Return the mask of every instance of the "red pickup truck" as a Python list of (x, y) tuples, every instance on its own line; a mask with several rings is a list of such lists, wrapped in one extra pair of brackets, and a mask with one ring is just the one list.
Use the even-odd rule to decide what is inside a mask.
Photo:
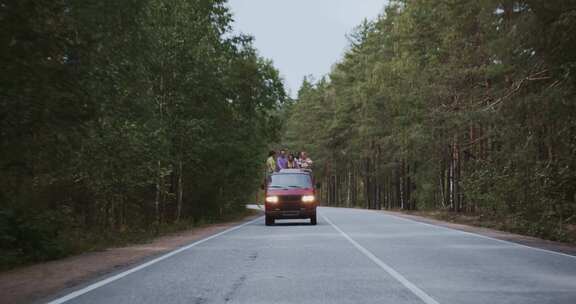
[[(317, 225), (317, 216), (316, 211), (318, 204), (314, 182), (310, 171), (297, 169), (284, 169), (277, 173), (271, 175), (265, 190), (265, 220), (267, 226), (274, 224), (276, 219), (310, 219), (310, 224)], [(315, 187), (319, 188), (319, 184)]]

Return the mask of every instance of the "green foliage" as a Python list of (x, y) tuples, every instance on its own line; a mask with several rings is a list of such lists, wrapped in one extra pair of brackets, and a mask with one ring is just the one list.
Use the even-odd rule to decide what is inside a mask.
[(0, 37), (3, 47), (0, 51), (0, 230), (3, 263), (35, 261), (59, 257), (81, 249), (82, 245), (123, 235), (157, 232), (167, 225), (218, 217), (239, 211), (257, 187), (262, 163), (269, 143), (279, 138), (280, 126), (274, 118), (285, 99), (283, 84), (271, 62), (260, 57), (251, 45), (251, 37), (232, 35), (231, 30), (232, 17), (224, 0), (162, 1), (158, 0), (54, 1), (0, 1)]
[(576, 240), (572, 227), (576, 224), (576, 142), (575, 64), (576, 44), (572, 33), (576, 24), (574, 1), (559, 1), (553, 4), (541, 1), (469, 1), (391, 0), (378, 20), (362, 23), (350, 36), (350, 48), (328, 76), (316, 82), (305, 79), (297, 101), (290, 107), (285, 138), (287, 146), (306, 147), (317, 160), (317, 167), (325, 184), (322, 193), (325, 203), (337, 205), (362, 206), (370, 208), (441, 209), (482, 214), (506, 222), (509, 229), (560, 240)]

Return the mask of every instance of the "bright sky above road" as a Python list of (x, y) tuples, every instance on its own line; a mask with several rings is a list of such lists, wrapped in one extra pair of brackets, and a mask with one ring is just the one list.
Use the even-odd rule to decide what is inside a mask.
[(229, 5), (234, 15), (235, 23), (235, 31), (255, 36), (255, 45), (261, 55), (274, 61), (274, 65), (279, 69), (292, 96), (295, 96), (304, 76), (311, 74), (318, 78), (330, 72), (331, 66), (340, 59), (348, 44), (346, 35), (365, 18), (372, 19), (376, 18), (383, 10), (386, 0), (229, 0)]

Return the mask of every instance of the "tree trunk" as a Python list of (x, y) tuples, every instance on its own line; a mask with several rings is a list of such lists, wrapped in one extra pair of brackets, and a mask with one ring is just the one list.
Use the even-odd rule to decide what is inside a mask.
[(177, 188), (178, 193), (177, 194), (177, 207), (176, 222), (179, 222), (181, 218), (182, 211), (183, 197), (183, 161), (180, 159), (178, 163), (178, 167), (177, 169), (178, 173)]

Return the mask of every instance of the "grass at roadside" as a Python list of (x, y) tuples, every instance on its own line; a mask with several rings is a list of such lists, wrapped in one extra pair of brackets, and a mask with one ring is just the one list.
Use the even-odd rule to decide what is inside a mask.
[[(226, 214), (220, 217), (208, 218), (193, 222), (191, 221), (183, 221), (177, 224), (167, 225), (161, 227), (158, 234), (151, 237), (153, 238), (159, 236), (195, 228), (203, 227), (209, 225), (221, 223), (232, 222), (240, 220), (249, 216), (254, 216), (260, 213), (260, 211), (251, 209), (245, 209), (241, 211), (242, 212)], [(147, 242), (150, 238), (142, 240)]]
[(552, 231), (537, 229), (537, 224), (528, 225), (520, 223), (513, 218), (496, 218), (480, 214), (469, 214), (457, 213), (444, 210), (430, 210), (408, 211), (394, 210), (405, 214), (425, 217), (452, 223), (486, 228), (535, 237), (552, 241), (557, 241), (567, 243), (576, 244), (576, 226), (567, 225), (562, 231)]
[(133, 244), (139, 244), (146, 243), (156, 238), (180, 232), (203, 227), (215, 224), (238, 221), (244, 218), (257, 215), (260, 211), (249, 209), (245, 209), (235, 213), (231, 213), (218, 217), (204, 218), (196, 221), (190, 220), (183, 220), (178, 223), (153, 227), (142, 227), (138, 229), (127, 230), (93, 231), (85, 231), (70, 229), (64, 230), (56, 237), (52, 241), (52, 245), (54, 252), (42, 257), (26, 256), (17, 251), (0, 251), (0, 271), (5, 271), (20, 267), (29, 266), (35, 264), (63, 258), (88, 252), (100, 251), (109, 248), (127, 246)]

